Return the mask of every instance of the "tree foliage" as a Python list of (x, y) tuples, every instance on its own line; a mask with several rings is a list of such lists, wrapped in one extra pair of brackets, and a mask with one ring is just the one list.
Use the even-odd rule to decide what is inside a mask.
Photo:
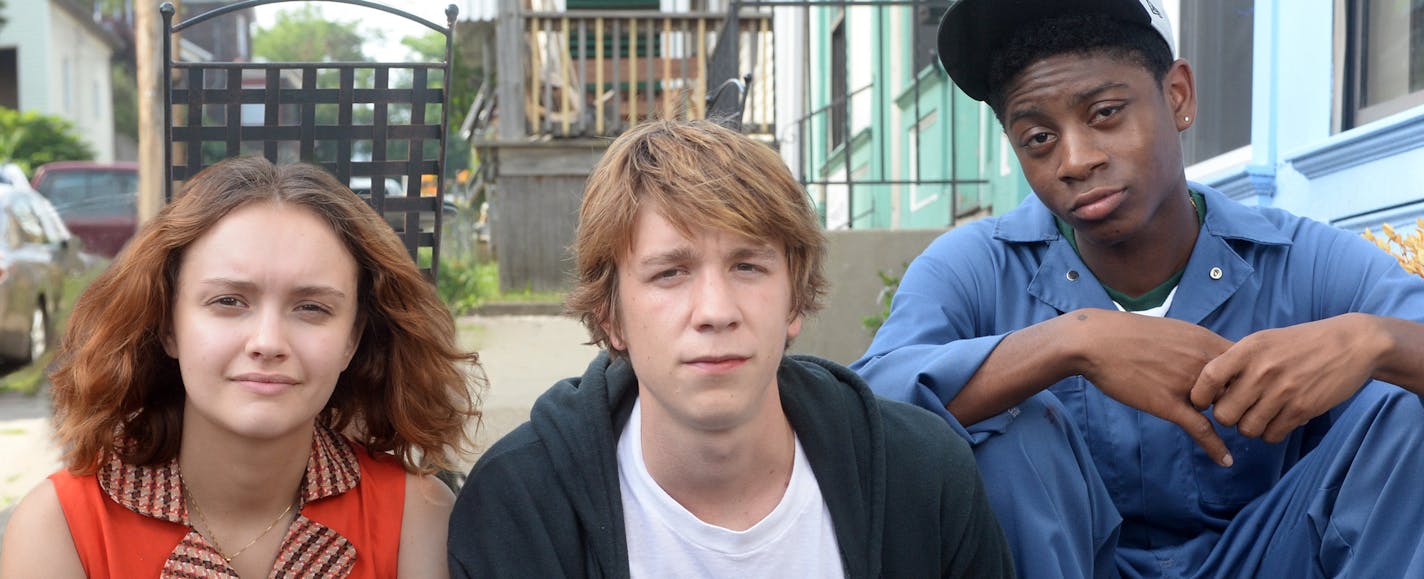
[(33, 111), (21, 112), (0, 106), (0, 162), (15, 162), (28, 174), (43, 164), (55, 161), (80, 160), (93, 160), (94, 154), (89, 144), (79, 136), (71, 122), (61, 117), (41, 114)]
[(122, 62), (114, 62), (111, 66), (111, 77), (114, 126), (116, 134), (132, 137), (136, 142), (138, 138), (138, 95), (135, 72)]
[(7, 20), (4, 13), (6, 6), (6, 0), (0, 0), (0, 29), (3, 29), (7, 23)]
[[(494, 47), (487, 46), (486, 39), (493, 39), (493, 21), (461, 21), (456, 23), (454, 53), (452, 57), (453, 81), (451, 85), (449, 120), (451, 132), (458, 130), (481, 85), (493, 71), (485, 71), (486, 50)], [(400, 42), (411, 50), (415, 57), (427, 61), (442, 61), (445, 57), (445, 41), (443, 35), (432, 31), (423, 35), (404, 37)], [(488, 58), (493, 61), (494, 54), (489, 54)]]
[(257, 28), (252, 37), (252, 54), (258, 60), (264, 59), (273, 62), (363, 62), (372, 60), (364, 53), (363, 44), (366, 37), (379, 36), (379, 31), (362, 31), (356, 21), (343, 22), (326, 18), (317, 6), (308, 4), (296, 9), (279, 11), (271, 28)]
[[(380, 32), (375, 30), (362, 30), (358, 22), (328, 19), (317, 5), (305, 4), (298, 8), (279, 11), (271, 27), (259, 27), (252, 34), (252, 54), (255, 60), (273, 62), (369, 62), (373, 60), (363, 51), (366, 38), (381, 38)], [(318, 106), (316, 113), (317, 125), (337, 125), (339, 111), (330, 106)], [(322, 69), (318, 71), (317, 87), (332, 88), (339, 86), (337, 69)], [(353, 121), (357, 124), (370, 124), (374, 116), (373, 108), (368, 105), (352, 108)], [(325, 141), (317, 143), (317, 159), (335, 158), (336, 150), (335, 143)], [(371, 84), (372, 69), (356, 69), (356, 81), (357, 87)], [(359, 155), (370, 155), (368, 143), (358, 143), (354, 152)]]
[[(480, 87), (494, 71), (485, 71), (485, 60), (493, 61), (494, 53), (486, 54), (486, 50), (493, 51), (493, 43), (485, 42), (494, 37), (493, 21), (462, 21), (456, 23), (452, 63), (452, 82), (450, 86), (447, 134), (447, 174), (451, 175), (471, 165), (469, 145), (457, 134)], [(417, 36), (406, 36), (400, 42), (412, 52), (413, 58), (429, 62), (439, 62), (445, 60), (445, 37), (438, 32), (433, 31)]]

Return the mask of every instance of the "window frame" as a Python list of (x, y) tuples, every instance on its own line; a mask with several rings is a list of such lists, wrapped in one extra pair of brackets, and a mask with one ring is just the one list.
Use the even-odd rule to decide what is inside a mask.
[(1424, 89), (1417, 90), (1377, 103), (1367, 105), (1363, 103), (1364, 87), (1370, 73), (1366, 55), (1366, 46), (1369, 6), (1369, 0), (1335, 0), (1335, 68), (1336, 72), (1335, 117), (1332, 128), (1337, 133), (1370, 123), (1404, 111), (1424, 106)]

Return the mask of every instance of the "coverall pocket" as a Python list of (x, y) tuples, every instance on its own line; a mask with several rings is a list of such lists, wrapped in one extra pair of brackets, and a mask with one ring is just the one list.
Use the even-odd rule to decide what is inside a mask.
[(1062, 403), (1073, 422), (1081, 427), (1087, 423), (1087, 398), (1086, 394), (1087, 380), (1079, 376), (1071, 376), (1050, 386), (1048, 390)]
[(1283, 470), (1282, 453), (1272, 445), (1261, 440), (1240, 435), (1235, 429), (1214, 425), (1233, 457), (1233, 466), (1226, 468), (1219, 466), (1192, 440), (1192, 459), (1195, 469), (1199, 499), (1209, 514), (1231, 517), (1248, 503), (1269, 490), (1280, 478)]

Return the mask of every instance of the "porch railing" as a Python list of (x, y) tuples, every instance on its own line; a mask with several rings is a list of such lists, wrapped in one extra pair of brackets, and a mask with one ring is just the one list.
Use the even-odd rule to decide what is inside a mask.
[[(674, 13), (643, 11), (572, 11), (560, 12), (522, 12), (523, 64), (522, 90), (502, 92), (501, 99), (518, 94), (522, 97), (514, 108), (502, 103), (500, 115), (520, 114), (525, 135), (501, 135), (501, 139), (591, 137), (611, 136), (649, 118), (704, 119), (709, 107), (707, 96), (729, 79), (709, 78), (709, 58), (717, 49), (719, 38), (734, 38), (738, 42), (736, 78), (752, 75), (740, 121), (743, 132), (769, 134), (774, 131), (774, 63), (772, 20), (770, 12), (746, 12), (731, 20), (723, 13)], [(735, 37), (721, 34), (725, 22), (737, 23)], [(508, 119), (502, 119), (502, 130), (515, 127)]]

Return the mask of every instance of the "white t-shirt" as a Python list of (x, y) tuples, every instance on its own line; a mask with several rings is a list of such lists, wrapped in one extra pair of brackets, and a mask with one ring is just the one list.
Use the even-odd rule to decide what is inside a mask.
[[(1153, 317), (1165, 317), (1173, 301), (1176, 291), (1179, 286), (1172, 288), (1162, 304), (1157, 307), (1144, 310), (1128, 312)], [(1121, 311), (1128, 311), (1120, 304), (1114, 301), (1114, 305)]]
[(765, 577), (783, 579), (794, 577), (840, 578), (844, 572), (830, 514), (798, 438), (795, 443), (795, 456), (789, 485), (779, 504), (763, 519), (745, 531), (734, 531), (701, 521), (666, 493), (648, 473), (640, 443), (641, 421), (639, 400), (618, 440), (617, 457), (631, 576), (635, 578), (738, 578)]

